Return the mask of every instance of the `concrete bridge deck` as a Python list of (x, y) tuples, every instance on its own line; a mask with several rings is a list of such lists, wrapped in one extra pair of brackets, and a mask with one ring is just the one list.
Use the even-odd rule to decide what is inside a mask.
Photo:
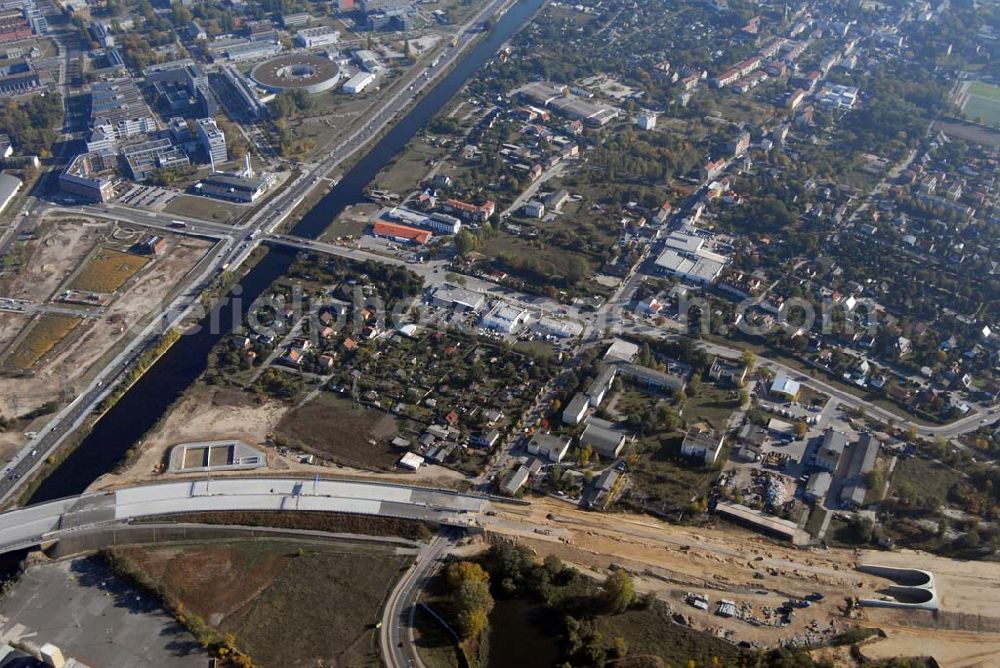
[(149, 484), (106, 492), (90, 493), (0, 513), (0, 553), (53, 541), (70, 532), (149, 517), (181, 513), (231, 511), (319, 511), (381, 516), (431, 521), (447, 525), (467, 527), (476, 524), (476, 517), (490, 505), (487, 497), (438, 489), (366, 481), (284, 477), (224, 477)]

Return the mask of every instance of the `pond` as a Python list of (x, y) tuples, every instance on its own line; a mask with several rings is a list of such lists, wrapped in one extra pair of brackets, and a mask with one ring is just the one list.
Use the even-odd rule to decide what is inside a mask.
[(560, 616), (543, 606), (520, 599), (497, 599), (490, 618), (489, 668), (508, 668), (513, 665), (522, 668), (550, 668), (560, 660), (560, 634), (563, 628)]

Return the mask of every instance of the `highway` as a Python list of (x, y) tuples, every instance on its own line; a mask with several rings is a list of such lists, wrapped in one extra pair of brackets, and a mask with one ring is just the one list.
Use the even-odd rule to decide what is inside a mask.
[[(449, 48), (435, 68), (426, 70), (426, 76), (414, 75), (411, 86), (402, 87), (363, 125), (318, 163), (308, 166), (279, 193), (271, 198), (245, 224), (234, 226), (135, 210), (114, 203), (85, 205), (76, 207), (51, 207), (31, 197), (23, 212), (41, 215), (49, 212), (90, 215), (200, 235), (219, 240), (211, 262), (207, 263), (202, 273), (190, 282), (189, 286), (208, 285), (212, 276), (223, 269), (236, 270), (251, 255), (262, 240), (288, 217), (295, 208), (314, 188), (327, 185), (322, 179), (344, 161), (363, 148), (443, 74), (481, 34), (469, 29), (495, 12), (504, 10), (513, 0), (495, 0), (486, 5), (460, 29), (456, 46)], [(155, 319), (116, 356), (73, 401), (54, 416), (42, 431), (35, 435), (9, 463), (0, 481), (0, 504), (9, 502), (19, 488), (84, 420), (125, 375), (140, 353), (152, 345), (164, 331), (179, 324), (199, 304), (200, 290), (186, 290), (163, 310), (162, 318)], [(182, 230), (174, 229), (171, 224), (176, 219), (188, 226)], [(14, 236), (15, 224), (1, 241), (5, 243)]]
[(139, 518), (181, 513), (227, 511), (311, 511), (374, 515), (429, 521), (456, 527), (476, 526), (479, 516), (491, 506), (488, 497), (430, 488), (383, 483), (323, 478), (315, 477), (222, 477), (148, 484), (106, 492), (89, 493), (0, 513), (0, 552), (11, 551), (58, 539), (60, 535), (129, 522)]

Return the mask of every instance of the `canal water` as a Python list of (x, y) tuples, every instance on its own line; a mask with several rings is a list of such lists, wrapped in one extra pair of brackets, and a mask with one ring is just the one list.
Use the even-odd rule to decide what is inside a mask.
[[(96, 424), (88, 436), (40, 486), (31, 498), (30, 504), (81, 493), (99, 476), (113, 469), (129, 449), (152, 428), (169, 407), (205, 370), (208, 354), (218, 341), (232, 331), (230, 327), (209, 328), (210, 318), (219, 323), (233, 323), (234, 303), (248, 305), (289, 269), (295, 254), (290, 250), (271, 249), (243, 279), (234, 293), (240, 298), (222, 300), (215, 313), (206, 317), (197, 332), (183, 336)], [(542, 5), (544, 0), (520, 0), (497, 21), (489, 35), (470, 48), (460, 62), (394, 125), (293, 228), (292, 234), (316, 239), (347, 206), (363, 201), (365, 188), (423, 126), (457, 93), (467, 80), (497, 52), (500, 46), (525, 24)]]

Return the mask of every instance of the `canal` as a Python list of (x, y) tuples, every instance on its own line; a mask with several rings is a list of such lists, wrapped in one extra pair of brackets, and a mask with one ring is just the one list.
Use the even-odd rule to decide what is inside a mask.
[[(209, 353), (219, 340), (231, 332), (231, 327), (209, 327), (210, 322), (233, 324), (234, 312), (251, 303), (289, 269), (295, 255), (291, 250), (271, 249), (248, 273), (227, 299), (221, 300), (214, 313), (207, 315), (195, 332), (184, 336), (101, 418), (79, 446), (45, 479), (28, 502), (37, 503), (81, 493), (101, 475), (112, 470), (123, 458), (126, 452), (150, 430), (173, 403), (205, 370)], [(375, 177), (407, 144), (410, 139), (459, 91), (466, 81), (496, 53), (500, 46), (525, 24), (542, 5), (545, 0), (520, 0), (497, 21), (490, 33), (470, 48), (460, 62), (395, 124), (292, 229), (292, 235), (316, 239), (346, 207), (364, 200), (363, 190)]]

